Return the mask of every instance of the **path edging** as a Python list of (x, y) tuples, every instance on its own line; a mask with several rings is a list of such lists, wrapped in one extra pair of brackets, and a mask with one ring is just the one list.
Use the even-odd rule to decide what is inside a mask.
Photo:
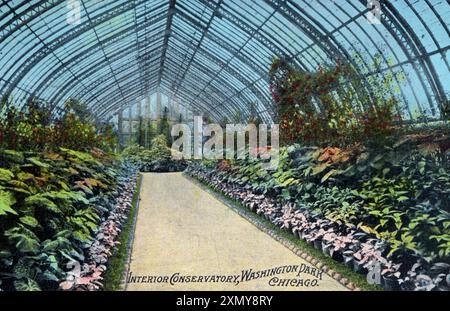
[(127, 277), (129, 273), (131, 264), (131, 260), (133, 248), (135, 234), (138, 214), (139, 214), (139, 209), (141, 198), (141, 190), (143, 182), (144, 177), (142, 173), (139, 173), (138, 180), (138, 186), (134, 193), (137, 197), (134, 209), (135, 209), (134, 214), (131, 233), (128, 241), (127, 242), (129, 246), (127, 248), (127, 256), (126, 267), (124, 271), (123, 279), (120, 285), (122, 291), (126, 291), (128, 286)]

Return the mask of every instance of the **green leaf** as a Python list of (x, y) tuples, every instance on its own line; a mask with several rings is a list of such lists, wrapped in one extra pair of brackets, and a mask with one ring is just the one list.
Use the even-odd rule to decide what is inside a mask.
[(17, 180), (11, 180), (10, 182), (9, 180), (9, 184), (13, 186), (13, 187), (18, 190), (24, 190), (19, 192), (21, 192), (26, 191), (24, 192), (29, 193), (29, 189), (28, 185), (21, 181)]
[(286, 179), (282, 184), (282, 186), (286, 186), (285, 187), (290, 185), (291, 184), (295, 181), (295, 179), (291, 177), (291, 178)]
[(6, 169), (0, 168), (0, 180), (3, 181), (10, 181), (14, 176), (14, 175), (11, 171)]
[(22, 152), (20, 152), (13, 150), (2, 150), (2, 156), (6, 161), (10, 161), (15, 163), (22, 164), (24, 161), (24, 157)]
[(19, 217), (20, 222), (29, 226), (33, 228), (39, 226), (39, 223), (36, 218), (35, 218), (31, 216), (24, 216), (20, 218)]
[(408, 200), (409, 198), (405, 196), (401, 196), (396, 199), (400, 202), (402, 202)]
[(31, 163), (42, 168), (48, 168), (51, 166), (47, 164), (42, 162), (37, 158), (36, 157), (33, 157), (26, 159)]
[(41, 290), (38, 284), (35, 280), (27, 278), (24, 282), (24, 280), (20, 280), (14, 281), (14, 286), (17, 291), (41, 291)]
[(317, 166), (316, 166), (312, 169), (312, 173), (313, 177), (315, 175), (321, 174), (320, 173), (327, 169), (330, 165), (331, 164), (326, 163), (322, 163), (324, 164), (321, 164)]
[(33, 174), (25, 172), (20, 172), (17, 174), (17, 178), (21, 181), (23, 182), (24, 181), (30, 180), (34, 178), (35, 176)]
[(418, 162), (419, 173), (420, 172), (422, 174), (424, 174), (425, 170), (426, 163), (425, 161), (422, 161)]
[(59, 242), (57, 240), (53, 241), (49, 240), (47, 240), (42, 243), (42, 251), (45, 252), (52, 251), (56, 249), (59, 245)]
[(25, 205), (32, 205), (39, 206), (43, 208), (51, 211), (55, 213), (61, 213), (60, 209), (59, 209), (55, 203), (47, 198), (45, 197), (49, 194), (38, 194), (31, 196), (27, 197), (24, 201)]
[(5, 232), (5, 236), (10, 240), (10, 242), (14, 243), (19, 251), (23, 253), (29, 253), (27, 252), (36, 253), (39, 249), (39, 241), (35, 238), (38, 238), (32, 232), (24, 227), (15, 227), (10, 229)]
[(331, 170), (324, 175), (321, 180), (321, 183), (323, 183), (331, 177), (337, 170), (333, 169), (334, 170)]
[(73, 201), (82, 203), (87, 205), (90, 203), (89, 202), (86, 198), (82, 192), (67, 191), (63, 190), (61, 191), (52, 191), (45, 194), (46, 197), (49, 197), (53, 199), (58, 199), (64, 201)]
[(16, 215), (17, 215), (17, 213), (13, 208), (12, 210), (12, 205), (16, 203), (16, 201), (12, 193), (4, 191), (0, 191), (0, 215), (7, 215), (5, 214), (10, 213)]

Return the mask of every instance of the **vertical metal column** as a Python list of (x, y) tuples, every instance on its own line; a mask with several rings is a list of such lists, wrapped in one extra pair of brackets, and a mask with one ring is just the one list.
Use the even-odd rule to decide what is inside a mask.
[[(142, 138), (141, 136), (142, 132), (141, 130), (143, 125), (142, 114), (142, 98), (139, 98), (137, 101), (137, 125), (138, 125), (135, 137), (136, 137), (136, 141), (140, 144), (142, 142)], [(139, 142), (138, 140), (139, 137)]]
[(124, 141), (123, 138), (123, 111), (124, 110), (120, 109), (117, 114), (118, 116), (118, 133), (119, 145), (122, 146), (123, 146)]
[(149, 148), (149, 136), (148, 138), (149, 131), (149, 127), (151, 123), (151, 99), (150, 95), (147, 95), (145, 98), (145, 123), (144, 121), (145, 127), (145, 147), (148, 148)]
[(132, 107), (131, 105), (129, 106), (128, 121), (129, 128), (128, 135), (128, 143), (131, 144), (132, 142), (133, 125), (132, 122)]
[(159, 89), (158, 89), (156, 101), (156, 120), (159, 121), (161, 117), (161, 104), (162, 106), (161, 99), (161, 93)]
[(142, 117), (142, 98), (140, 98), (139, 100), (138, 98), (137, 105), (137, 110), (138, 118)]

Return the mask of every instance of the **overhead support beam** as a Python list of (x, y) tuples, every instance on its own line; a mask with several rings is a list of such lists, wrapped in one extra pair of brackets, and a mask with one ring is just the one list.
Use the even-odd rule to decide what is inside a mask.
[(184, 69), (182, 74), (174, 83), (173, 92), (174, 96), (176, 96), (178, 91), (178, 89), (183, 82), (185, 78), (186, 74), (189, 70), (198, 50), (199, 50), (205, 36), (209, 30), (212, 22), (218, 11), (221, 5), (223, 0), (219, 0), (215, 6), (206, 26), (204, 31), (202, 33), (201, 37), (198, 41), (193, 53), (191, 55), (185, 69)]
[[(117, 80), (116, 74), (113, 69), (111, 65), (111, 61), (109, 60), (108, 55), (107, 55), (99, 37), (97, 31), (95, 27), (91, 27), (95, 35), (97, 41), (100, 45), (102, 53), (107, 63), (111, 73), (114, 78), (117, 87), (122, 97), (123, 100), (124, 98), (124, 94), (122, 89), (120, 85)], [(87, 20), (88, 18), (89, 23), (92, 23), (89, 12), (86, 7), (83, 0), (81, 0), (81, 3), (83, 7), (86, 14)]]
[[(244, 54), (239, 54), (237, 48), (233, 46), (225, 40), (214, 34), (207, 32), (204, 37), (212, 41), (220, 47), (227, 51), (229, 53), (235, 55), (236, 59), (243, 63), (260, 75), (268, 79), (267, 68), (258, 66), (251, 57), (249, 57)], [(177, 9), (177, 16), (178, 16), (191, 26), (198, 30), (200, 32), (205, 32), (206, 28), (196, 19), (182, 11)], [(288, 55), (273, 44), (269, 45), (271, 46), (267, 46), (271, 51), (275, 55), (282, 57), (288, 57)], [(195, 45), (188, 40), (190, 48), (195, 49)], [(178, 33), (172, 35), (174, 36), (177, 35), (177, 38), (183, 37)], [(186, 41), (186, 35), (182, 39)], [(266, 43), (270, 39), (265, 39)], [(261, 44), (265, 46), (265, 42)], [(190, 39), (188, 35), (187, 39)], [(249, 35), (253, 34), (251, 32)]]
[[(264, 96), (263, 90), (259, 90), (256, 85), (252, 85), (252, 81), (249, 81), (247, 77), (246, 77), (240, 72), (236, 70), (230, 66), (224, 61), (219, 58), (212, 53), (203, 48), (199, 48), (197, 52), (208, 60), (214, 63), (219, 66), (222, 70), (226, 72), (238, 80), (239, 82), (248, 87), (249, 90), (264, 104), (268, 106), (271, 104), (269, 98)], [(183, 38), (174, 35), (174, 37), (188, 47), (190, 47), (189, 43)], [(211, 78), (218, 77), (218, 73), (213, 73)], [(237, 90), (236, 86), (232, 88)]]
[[(44, 42), (36, 32), (28, 26), (30, 25), (23, 20), (19, 21), (28, 28), (43, 46), (38, 49), (29, 57), (27, 57), (25, 62), (19, 67), (21, 68), (15, 70), (9, 79), (9, 88), (5, 90), (5, 86), (0, 89), (0, 94), (7, 94), (11, 92), (27, 74), (35, 66), (50, 54), (53, 54), (56, 59), (58, 59), (59, 63), (64, 64), (60, 58), (54, 52), (57, 48), (66, 44), (82, 34), (103, 23), (128, 11), (134, 7), (134, 4), (127, 1), (101, 14), (99, 14), (89, 22), (83, 22), (75, 27), (48, 42)], [(3, 3), (10, 8), (16, 18), (21, 19), (21, 18), (9, 4), (8, 1), (3, 0)], [(77, 78), (75, 74), (71, 72), (70, 68), (66, 68), (74, 77)], [(80, 85), (84, 83), (79, 80)], [(147, 0), (140, 0), (142, 3)]]
[[(101, 114), (105, 111), (104, 107), (107, 107), (110, 103), (114, 103), (120, 100), (114, 96), (112, 97), (108, 95), (108, 100), (103, 105), (95, 108), (95, 111)], [(177, 74), (171, 69), (175, 70), (177, 64), (173, 62), (171, 58), (167, 63), (166, 70), (166, 76), (171, 75), (175, 76)], [(128, 89), (133, 88), (133, 89), (137, 86), (142, 87), (139, 81), (139, 77), (135, 77), (132, 85), (123, 85)], [(213, 98), (212, 100), (209, 96), (203, 99), (209, 101), (214, 100), (214, 102), (219, 99)], [(189, 85), (193, 86), (196, 83), (193, 81), (189, 81)], [(201, 77), (195, 77), (195, 81), (201, 81)], [(189, 96), (189, 100), (195, 96), (192, 92)], [(104, 90), (107, 91), (110, 87), (107, 85), (105, 85)], [(229, 88), (235, 89), (238, 87), (230, 85)], [(166, 87), (166, 92), (168, 89), (168, 93), (170, 93), (170, 87)], [(127, 79), (126, 74), (122, 80), (118, 81), (122, 83), (123, 79)], [(226, 94), (222, 94), (223, 99), (227, 98)], [(219, 82), (226, 84), (225, 80)], [(220, 90), (216, 90), (218, 94), (220, 94)], [(99, 93), (103, 90), (98, 90)], [(213, 89), (215, 87), (211, 86)], [(85, 100), (89, 100), (88, 98)], [(245, 86), (245, 82), (244, 83)]]
[[(0, 44), (15, 32), (19, 30), (24, 24), (28, 24), (32, 22), (35, 18), (40, 18), (41, 14), (45, 14), (47, 12), (51, 9), (61, 4), (66, 2), (68, 0), (44, 0), (40, 1), (33, 1), (33, 3), (30, 1), (23, 1), (28, 2), (26, 9), (20, 11), (20, 13), (15, 12), (15, 8), (10, 8), (10, 10), (13, 14), (13, 18), (11, 18), (3, 23), (0, 27)], [(2, 0), (3, 3), (7, 2), (6, 0)]]
[(161, 53), (160, 66), (158, 74), (158, 85), (162, 84), (161, 83), (166, 58), (166, 54), (172, 30), (172, 25), (173, 17), (175, 13), (175, 10), (176, 0), (170, 0), (169, 5), (167, 16), (167, 20), (164, 35), (163, 48)]
[(274, 10), (264, 21), (260, 26), (251, 33), (249, 37), (233, 55), (230, 59), (229, 58), (217, 73), (202, 89), (195, 97), (193, 100), (195, 102), (200, 96), (200, 95), (206, 91), (209, 85), (215, 80), (216, 80), (219, 75), (225, 68), (229, 68), (232, 60), (237, 57), (238, 53), (239, 55), (243, 49), (251, 40), (261, 29), (270, 19), (277, 11), (278, 10)]
[[(52, 73), (47, 73), (47, 78), (36, 87), (37, 92), (41, 91), (41, 93), (54, 81), (63, 75), (67, 66), (72, 66), (76, 63), (88, 58), (98, 52), (102, 45), (115, 45), (119, 42), (129, 37), (134, 28), (130, 26), (99, 42), (87, 49), (81, 48), (82, 52), (71, 55), (72, 57), (65, 62), (64, 66), (60, 66), (56, 68), (52, 68)], [(145, 43), (141, 42), (136, 42), (133, 44), (129, 45), (119, 52), (123, 54), (116, 53), (109, 56), (113, 59), (120, 56), (128, 57), (130, 50), (136, 49), (140, 51), (145, 48), (144, 54), (140, 54), (138, 61), (139, 66), (143, 66), (148, 74), (148, 64), (151, 63), (150, 59), (152, 55), (151, 51), (160, 50), (160, 46), (158, 46), (149, 51), (145, 47)], [(50, 102), (55, 106), (60, 103), (60, 98), (64, 97), (72, 84), (77, 81), (75, 79), (67, 80), (67, 83), (62, 83), (63, 86), (58, 89)], [(153, 18), (146, 22), (138, 25), (137, 31), (148, 29), (151, 23), (156, 23), (166, 17), (162, 14), (158, 14)], [(98, 69), (105, 65), (103, 62), (94, 66), (91, 66), (77, 75), (80, 79), (83, 77), (83, 73), (88, 71), (94, 73), (98, 71)], [(146, 39), (150, 42), (157, 41), (163, 37), (159, 34), (156, 34)], [(134, 65), (134, 62), (127, 62), (130, 66)], [(153, 31), (158, 29), (152, 28), (148, 31)], [(143, 77), (149, 77), (145, 73)]]
[[(148, 78), (151, 73), (150, 68), (151, 60), (146, 57), (149, 53), (154, 44), (155, 39), (155, 35), (150, 35), (154, 32), (154, 28), (149, 26), (157, 25), (160, 21), (167, 18), (167, 13), (163, 10), (159, 13), (154, 15), (151, 11), (157, 11), (166, 5), (164, 2), (157, 6), (153, 6), (151, 2), (146, 1), (143, 6), (144, 16), (143, 14), (144, 23), (140, 23), (146, 25), (143, 27), (137, 24), (137, 13), (135, 18), (136, 38), (136, 42), (138, 43), (137, 54), (137, 59), (139, 66), (140, 73), (142, 76), (142, 82), (144, 86), (143, 91), (143, 95), (148, 92), (149, 86), (149, 82)], [(140, 30), (144, 32), (144, 36), (143, 40), (139, 38), (139, 34)], [(157, 36), (160, 36), (159, 31)]]
[[(429, 54), (416, 34), (408, 22), (389, 1), (381, 0), (381, 21), (396, 40), (410, 61), (411, 64), (417, 73), (427, 96), (433, 115), (436, 115), (435, 107), (430, 93), (433, 93), (441, 111), (445, 109), (443, 105), (448, 99), (432, 62)], [(419, 60), (419, 65), (416, 64), (415, 59)]]

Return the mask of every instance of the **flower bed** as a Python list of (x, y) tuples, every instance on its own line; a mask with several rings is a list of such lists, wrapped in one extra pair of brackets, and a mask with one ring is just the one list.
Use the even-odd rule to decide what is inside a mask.
[[(422, 217), (441, 219), (447, 215), (445, 197), (447, 180), (443, 170), (433, 171), (431, 160), (426, 157), (422, 158), (430, 175), (436, 174), (430, 182), (435, 182), (433, 188), (429, 188), (423, 180), (414, 184), (415, 191), (422, 190), (414, 199), (398, 185), (398, 181), (411, 174), (412, 167), (402, 168), (400, 172), (396, 171), (395, 183), (387, 168), (395, 170), (398, 164), (392, 165), (385, 159), (380, 163), (374, 161), (378, 156), (367, 155), (362, 160), (360, 151), (342, 151), (338, 149), (329, 149), (291, 147), (281, 150), (281, 164), (277, 172), (266, 172), (259, 169), (257, 161), (238, 161), (230, 163), (192, 163), (185, 172), (220, 191), (229, 197), (239, 201), (253, 211), (263, 216), (281, 228), (285, 229), (360, 273), (372, 272), (369, 276), (373, 281), (382, 284), (386, 289), (421, 290), (448, 290), (450, 281), (450, 267), (445, 249), (445, 241), (448, 231), (444, 222), (436, 225), (435, 232), (427, 237), (432, 239), (439, 229), (443, 240), (440, 244), (424, 245), (420, 241), (427, 233), (416, 227)], [(385, 209), (392, 199), (381, 190), (389, 184), (395, 192), (393, 195), (396, 208), (388, 218), (391, 222), (384, 227), (377, 225), (384, 222), (383, 218), (369, 211), (379, 211), (378, 205), (369, 204), (376, 203), (381, 199)], [(375, 189), (368, 186), (377, 175), (378, 171), (384, 172), (384, 180), (371, 198), (367, 194), (364, 198), (358, 195)], [(346, 181), (347, 175), (357, 162), (362, 166), (372, 162), (374, 167), (357, 171), (360, 177), (353, 176), (353, 184)], [(415, 204), (422, 207), (429, 199), (427, 212), (414, 208)], [(315, 175), (299, 177), (299, 172), (309, 171)], [(412, 157), (400, 162), (404, 165), (417, 158)], [(400, 220), (396, 219), (394, 213), (402, 213)], [(427, 191), (435, 191), (433, 199)], [(390, 229), (398, 227), (397, 232)], [(392, 196), (391, 190), (385, 191)]]
[(108, 217), (101, 223), (93, 241), (87, 250), (87, 256), (83, 263), (80, 267), (79, 274), (72, 273), (68, 276), (67, 280), (60, 283), (60, 288), (66, 290), (99, 290), (103, 288), (103, 275), (107, 268), (107, 264), (110, 257), (114, 254), (122, 227), (127, 219), (132, 205), (133, 196), (136, 190), (138, 175), (133, 173), (128, 177), (122, 178), (118, 186), (117, 190), (120, 194), (116, 200), (115, 206), (109, 213)]
[(90, 276), (97, 279), (103, 267), (91, 265), (98, 260), (104, 261), (113, 244), (118, 231), (117, 225), (126, 211), (125, 207), (117, 208), (117, 197), (126, 193), (133, 184), (134, 176), (131, 184), (125, 187), (125, 183), (137, 173), (134, 166), (117, 164), (113, 158), (97, 149), (93, 149), (88, 153), (61, 148), (57, 151), (31, 152), (20, 152), (12, 150), (0, 150), (0, 271), (0, 290), (57, 290), (60, 282), (66, 280), (73, 271), (66, 271), (75, 268), (71, 263), (89, 264)]

